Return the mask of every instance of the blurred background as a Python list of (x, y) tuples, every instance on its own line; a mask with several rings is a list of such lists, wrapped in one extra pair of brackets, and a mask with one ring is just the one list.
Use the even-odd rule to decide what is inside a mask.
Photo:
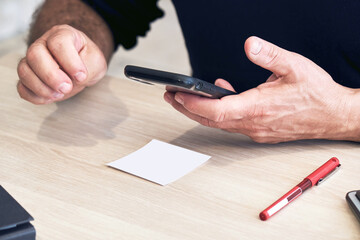
[(25, 38), (25, 34), (28, 29), (29, 25), (31, 21), (31, 17), (35, 9), (41, 4), (42, 0), (0, 0), (0, 56), (3, 55), (20, 46), (20, 47), (24, 45), (23, 41)]
[[(172, 4), (171, 0), (160, 0), (158, 4), (160, 8), (164, 10), (165, 16), (151, 24), (151, 28), (146, 37), (139, 38), (137, 46), (131, 50), (127, 51), (120, 47), (113, 57), (109, 67), (108, 74), (117, 77), (124, 77), (123, 72), (124, 65), (130, 64), (144, 66), (186, 74), (190, 74), (190, 67), (182, 33), (177, 18), (176, 13)], [(20, 55), (24, 55), (26, 51), (26, 39), (33, 13), (42, 3), (45, 0), (0, 0), (0, 57), (6, 54), (12, 54), (16, 53)]]

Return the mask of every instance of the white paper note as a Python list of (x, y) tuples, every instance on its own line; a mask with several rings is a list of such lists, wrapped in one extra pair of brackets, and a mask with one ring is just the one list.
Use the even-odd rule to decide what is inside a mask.
[(178, 179), (196, 168), (210, 159), (210, 156), (199, 153), (173, 145), (154, 139), (146, 145), (138, 150), (122, 158), (108, 164), (107, 165), (159, 184), (164, 185), (168, 184)]

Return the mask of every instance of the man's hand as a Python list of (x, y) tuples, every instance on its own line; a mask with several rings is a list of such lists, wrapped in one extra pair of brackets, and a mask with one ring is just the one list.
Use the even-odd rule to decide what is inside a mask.
[(35, 104), (45, 104), (64, 100), (76, 94), (81, 91), (86, 87), (94, 84), (100, 80), (105, 74), (107, 69), (107, 64), (103, 52), (99, 49), (95, 43), (82, 32), (68, 25), (58, 25), (53, 27), (38, 39), (29, 47), (25, 57), (19, 62), (18, 69), (19, 81), (17, 87), (20, 96), (24, 99)]
[[(358, 116), (354, 117), (351, 112), (356, 106), (354, 98), (356, 90), (344, 87), (334, 82), (330, 75), (310, 60), (298, 54), (287, 51), (256, 37), (250, 37), (245, 43), (245, 51), (249, 59), (254, 63), (273, 72), (266, 82), (255, 88), (236, 95), (223, 97), (222, 99), (212, 99), (179, 92), (175, 93), (167, 92), (164, 95), (165, 100), (170, 103), (173, 107), (190, 118), (206, 126), (222, 129), (247, 135), (255, 141), (260, 142), (274, 143), (302, 139), (320, 139), (359, 140), (358, 120), (354, 121)], [(224, 80), (218, 79), (215, 84), (233, 91), (230, 84)]]

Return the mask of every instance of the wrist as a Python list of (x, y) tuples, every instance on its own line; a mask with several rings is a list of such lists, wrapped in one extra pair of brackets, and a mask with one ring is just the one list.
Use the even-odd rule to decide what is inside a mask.
[(344, 136), (344, 140), (356, 141), (360, 141), (360, 94), (360, 90), (356, 89), (350, 89), (351, 93), (348, 96), (347, 122), (345, 122), (347, 131), (346, 136)]
[(353, 141), (360, 142), (360, 126), (359, 122), (360, 116), (360, 90), (354, 89), (349, 88), (341, 86), (341, 89), (338, 89), (337, 94), (332, 96), (332, 105), (336, 105), (336, 109), (331, 109), (330, 115), (325, 119), (323, 120), (325, 125), (327, 126), (327, 129), (325, 138), (331, 140), (340, 140)]
[(316, 116), (318, 125), (313, 125), (314, 134), (308, 138), (311, 139), (320, 139), (337, 140), (356, 141), (360, 141), (360, 126), (359, 122), (360, 116), (360, 90), (344, 87), (334, 82), (334, 85), (326, 91), (326, 94), (322, 96), (321, 101), (324, 105), (317, 110), (320, 114)]

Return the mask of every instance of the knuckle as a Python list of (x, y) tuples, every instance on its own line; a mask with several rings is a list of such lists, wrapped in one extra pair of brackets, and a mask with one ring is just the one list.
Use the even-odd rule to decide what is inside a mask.
[(250, 138), (254, 141), (258, 143), (265, 143), (266, 141), (266, 139), (267, 135), (265, 131), (258, 129), (252, 129), (249, 135)]
[(23, 100), (30, 101), (30, 99), (28, 99), (26, 94), (19, 89), (18, 91), (19, 95)]
[(23, 88), (20, 86), (22, 85), (20, 81), (18, 81), (17, 86), (17, 90), (21, 98), (23, 98)]
[(52, 92), (45, 87), (37, 87), (35, 91), (38, 96), (42, 98), (49, 99), (52, 97)]
[(41, 49), (42, 45), (41, 43), (36, 41), (37, 42), (35, 42), (31, 45), (30, 46), (27, 51), (26, 56), (27, 60), (31, 62), (36, 62), (39, 57), (40, 47)]
[(52, 52), (61, 50), (61, 47), (65, 45), (63, 44), (66, 44), (64, 40), (71, 38), (75, 35), (74, 29), (71, 27), (67, 25), (59, 25), (53, 27), (52, 32), (47, 41), (47, 43), (48, 49)]
[(278, 62), (281, 57), (281, 51), (279, 51), (278, 47), (272, 46), (271, 45), (270, 49), (267, 54), (266, 59), (266, 66), (272, 66), (277, 65)]
[(297, 61), (290, 61), (289, 64), (289, 68), (295, 73), (300, 72), (306, 72), (310, 70), (308, 68), (309, 66), (308, 62), (309, 63), (308, 59), (307, 59), (303, 56), (299, 54), (294, 52), (290, 52), (291, 59), (292, 58), (297, 59)]
[(27, 84), (31, 86), (31, 91), (37, 96), (41, 98), (50, 99), (52, 96), (52, 91), (45, 86), (35, 86), (31, 83), (29, 83)]
[(209, 119), (205, 118), (201, 117), (203, 118), (200, 118), (200, 122), (199, 120), (200, 124), (201, 124), (207, 127), (211, 127), (212, 123)]
[(254, 117), (257, 116), (259, 116), (264, 117), (273, 115), (272, 112), (273, 114), (272, 106), (266, 105), (264, 106), (259, 106), (255, 108), (254, 107), (254, 111), (253, 113)]
[(55, 34), (48, 40), (47, 44), (48, 48), (52, 53), (56, 53), (60, 51), (61, 51), (61, 47), (63, 46), (63, 36), (59, 32)]
[(36, 105), (41, 105), (45, 104), (46, 101), (44, 99), (40, 98), (26, 98), (28, 99), (23, 99), (30, 102)]
[(44, 79), (42, 79), (46, 84), (50, 84), (53, 88), (57, 83), (57, 78), (56, 71), (48, 71), (44, 72)]
[(205, 118), (200, 118), (199, 123), (205, 126), (209, 127), (209, 120)]
[(50, 29), (51, 32), (55, 32), (65, 30), (70, 30), (74, 29), (74, 28), (67, 24), (58, 24), (60, 25), (55, 25), (52, 27)]
[(94, 60), (98, 63), (97, 66), (97, 72), (94, 76), (90, 81), (90, 83), (95, 83), (104, 77), (107, 71), (107, 64), (103, 55), (98, 55), (100, 56), (96, 56)]
[(31, 102), (36, 105), (43, 105), (48, 103), (45, 99), (39, 98), (38, 99), (30, 101)]
[(188, 110), (190, 112), (194, 112), (196, 110), (196, 106), (194, 105), (192, 101), (185, 101), (183, 104), (184, 108)]
[(218, 115), (217, 113), (214, 119), (213, 118), (214, 122), (218, 123), (223, 122), (226, 118), (226, 113), (227, 115), (226, 111), (224, 111), (221, 109), (220, 108)]
[(28, 73), (28, 67), (25, 59), (23, 58), (19, 63), (17, 67), (18, 77), (19, 75), (20, 80), (26, 78)]
[(39, 97), (31, 97), (30, 95), (20, 81), (17, 85), (17, 90), (19, 94), (20, 98), (21, 98), (26, 101), (30, 102), (36, 105), (41, 105), (46, 103), (46, 99)]
[(33, 86), (32, 90), (37, 96), (48, 99), (51, 99), (53, 94), (53, 90), (51, 90), (48, 86), (44, 85), (35, 85), (37, 86)]
[[(221, 105), (217, 104), (213, 107), (213, 108), (211, 112), (208, 116), (209, 119), (215, 123), (220, 123), (226, 120), (227, 118), (227, 111), (222, 108)], [(195, 106), (194, 108), (196, 108)]]
[(259, 143), (265, 143), (268, 142), (264, 139), (266, 138), (260, 137), (256, 137), (258, 136), (254, 137), (250, 136), (250, 137), (254, 142)]
[(47, 102), (44, 98), (36, 97), (37, 98), (32, 98), (24, 99), (36, 105), (43, 105), (47, 103)]
[(243, 113), (243, 117), (250, 119), (253, 119), (258, 116), (261, 115), (261, 111), (260, 110), (264, 104), (263, 97), (264, 96), (262, 93), (262, 87), (260, 84), (259, 86), (250, 90), (251, 92), (251, 100), (252, 104), (243, 104), (245, 105), (241, 107), (241, 109)]
[(260, 117), (260, 118), (264, 118), (264, 117), (273, 115), (273, 106), (271, 105), (264, 104), (260, 103), (256, 103), (256, 104), (250, 107), (244, 109), (245, 114), (249, 119), (253, 119), (254, 120)]
[(200, 120), (200, 124), (201, 124), (207, 127), (215, 128), (219, 128), (219, 123), (216, 122), (206, 118), (201, 118)]

